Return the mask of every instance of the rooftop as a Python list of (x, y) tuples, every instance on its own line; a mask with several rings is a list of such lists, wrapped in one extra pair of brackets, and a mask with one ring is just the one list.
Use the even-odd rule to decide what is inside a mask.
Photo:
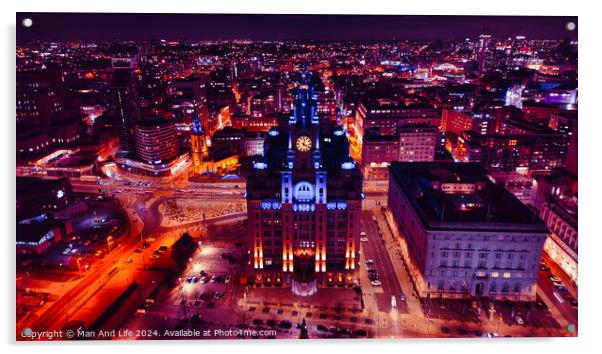
[(415, 212), (428, 230), (500, 231), (515, 232), (547, 232), (545, 225), (533, 212), (502, 186), (496, 185), (489, 180), (483, 167), (476, 163), (434, 162), (416, 163), (405, 163), (393, 162), (390, 167), (391, 176), (400, 187), (410, 202)]

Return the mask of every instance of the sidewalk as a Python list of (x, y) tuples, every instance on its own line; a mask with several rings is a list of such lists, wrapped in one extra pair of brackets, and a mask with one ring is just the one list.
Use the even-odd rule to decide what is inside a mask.
[(389, 218), (382, 215), (380, 211), (376, 213), (377, 220), (380, 220), (379, 224), (382, 224), (382, 219), (385, 219), (384, 223), (388, 226), (380, 228), (383, 230), (385, 242), (389, 256), (393, 264), (398, 281), (406, 297), (406, 300), (408, 307), (409, 314), (423, 316), (423, 313), (418, 299), (414, 290), (412, 281), (405, 270), (405, 266), (401, 256), (401, 251), (397, 242), (393, 241), (394, 237), (396, 239), (401, 236), (397, 234), (392, 235), (391, 230), (395, 231), (396, 230), (395, 226), (390, 224)]

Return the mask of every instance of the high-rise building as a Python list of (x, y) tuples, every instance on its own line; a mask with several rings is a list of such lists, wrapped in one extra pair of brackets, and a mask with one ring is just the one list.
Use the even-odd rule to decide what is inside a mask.
[(489, 51), (488, 50), (489, 44), (491, 40), (491, 35), (488, 30), (485, 30), (484, 33), (480, 34), (475, 50), (475, 59), (477, 62), (477, 74), (479, 78), (484, 74), (486, 67), (486, 62)]
[(45, 65), (40, 63), (19, 63), (17, 67), (16, 90), (17, 157), (28, 159), (46, 152), (50, 149), (59, 146), (67, 146), (77, 141), (83, 135), (82, 123), (79, 110), (67, 105), (64, 86), (60, 69), (56, 64)]
[(136, 151), (140, 159), (149, 163), (156, 163), (169, 161), (176, 157), (179, 151), (176, 129), (173, 121), (168, 120), (157, 117), (148, 117), (139, 121), (135, 127), (135, 133)]
[(317, 99), (307, 73), (304, 75), (295, 95), (294, 108), (287, 125), (271, 129), (266, 136), (263, 158), (255, 161), (253, 170), (247, 179), (248, 241), (248, 282), (267, 286), (274, 285), (291, 287), (294, 294), (305, 295), (314, 294), (320, 286), (350, 286), (357, 283), (359, 264), (359, 235), (361, 219), (362, 185), (361, 173), (349, 155), (349, 144), (342, 128), (327, 122), (321, 122), (317, 113)]
[(113, 116), (119, 128), (119, 134), (122, 151), (132, 151), (134, 148), (134, 137), (133, 130), (136, 123), (140, 117), (140, 105), (138, 91), (138, 86), (133, 72), (137, 64), (135, 58), (112, 58), (112, 68), (113, 68), (109, 92)]
[(390, 171), (388, 203), (397, 236), (413, 282), (420, 297), (470, 298), (475, 296), (502, 299), (531, 301), (535, 299), (541, 251), (548, 234), (546, 226), (534, 212), (503, 187), (490, 181), (483, 167), (475, 163), (433, 162), (392, 163)]

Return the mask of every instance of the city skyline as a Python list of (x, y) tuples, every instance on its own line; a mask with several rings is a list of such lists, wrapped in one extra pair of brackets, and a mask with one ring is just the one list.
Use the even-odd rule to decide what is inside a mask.
[[(419, 338), (575, 337), (578, 333), (578, 44), (575, 17), (526, 17), (108, 14), (18, 14), (17, 22), (30, 15), (33, 22), (17, 27), (16, 66), (16, 340), (47, 340)], [(211, 27), (204, 35), (265, 37), (277, 30), (281, 39), (201, 40), (195, 36)], [(72, 34), (95, 40), (49, 40)], [(433, 39), (403, 40), (396, 36), (412, 34)], [(300, 33), (315, 40), (289, 40)], [(527, 28), (521, 35), (499, 35)], [(543, 30), (552, 38), (535, 38)], [(463, 34), (444, 41), (443, 36)]]

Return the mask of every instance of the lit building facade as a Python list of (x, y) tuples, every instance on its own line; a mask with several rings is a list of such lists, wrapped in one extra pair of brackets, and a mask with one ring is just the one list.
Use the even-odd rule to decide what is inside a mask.
[(391, 163), (388, 203), (391, 212), (389, 216), (395, 230), (412, 279), (420, 297), (470, 298), (475, 297), (528, 301), (535, 300), (537, 276), (542, 249), (548, 234), (545, 224), (527, 207), (501, 186), (491, 183), (481, 165), (473, 163), (429, 162), (423, 163)]
[(151, 117), (138, 122), (135, 128), (136, 150), (140, 159), (150, 163), (165, 161), (169, 161), (176, 157), (179, 151), (176, 129), (174, 123), (168, 120), (155, 117)]
[(573, 200), (552, 198), (544, 204), (541, 213), (541, 217), (551, 231), (550, 237), (546, 241), (544, 249), (549, 257), (569, 276), (571, 280), (577, 284), (578, 280), (578, 230), (577, 205)]
[(420, 127), (405, 127), (400, 129), (399, 138), (399, 154), (398, 161), (403, 162), (411, 162), (434, 161), (435, 157), (435, 152), (439, 135), (438, 128), (422, 126)]
[(348, 154), (348, 142), (343, 129), (318, 119), (317, 98), (306, 74), (296, 93), (293, 112), (287, 125), (270, 129), (265, 140), (264, 157), (254, 162), (254, 168), (247, 179), (248, 245), (248, 282), (265, 286), (271, 285), (289, 287), (297, 295), (311, 295), (324, 286), (350, 286), (357, 283), (359, 267), (359, 237), (361, 218), (362, 186), (362, 174)]
[(388, 178), (388, 167), (392, 161), (397, 161), (399, 154), (399, 139), (395, 136), (389, 136), (369, 135), (364, 138), (361, 153), (361, 162), (363, 175), (365, 180), (382, 180), (386, 181)]

